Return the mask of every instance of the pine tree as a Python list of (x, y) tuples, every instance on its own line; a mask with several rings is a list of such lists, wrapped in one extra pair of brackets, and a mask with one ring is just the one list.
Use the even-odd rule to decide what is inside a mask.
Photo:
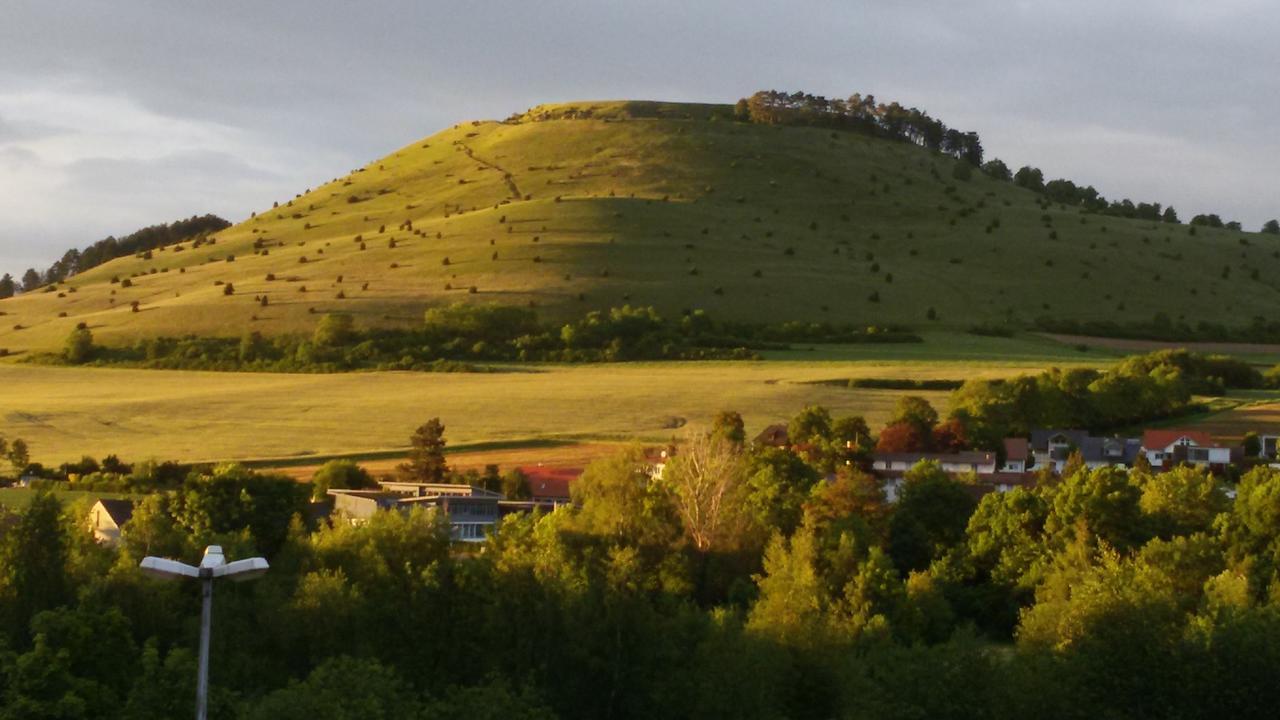
[(22, 285), (22, 291), (29, 292), (35, 289), (41, 285), (41, 278), (39, 274), (36, 270), (30, 268), (23, 274)]
[(444, 435), (445, 428), (438, 418), (433, 418), (415, 430), (411, 438), (411, 448), (408, 462), (403, 464), (399, 468), (402, 474), (418, 482), (443, 482), (448, 472), (448, 468), (444, 455), (445, 442)]

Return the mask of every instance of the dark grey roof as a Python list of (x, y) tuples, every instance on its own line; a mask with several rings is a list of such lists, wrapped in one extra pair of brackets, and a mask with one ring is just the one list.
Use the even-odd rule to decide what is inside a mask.
[(134, 507), (133, 501), (121, 499), (99, 499), (107, 513), (117, 527), (121, 527), (131, 519), (132, 514)]
[(1034, 451), (1045, 452), (1048, 448), (1049, 440), (1056, 436), (1062, 436), (1072, 444), (1082, 448), (1089, 436), (1087, 430), (1069, 429), (1062, 430), (1056, 429), (1032, 429), (1030, 445)]
[[(1043, 452), (1048, 450), (1049, 440), (1061, 436), (1078, 449), (1086, 462), (1120, 462), (1131, 464), (1140, 452), (1141, 440), (1136, 438), (1104, 437), (1095, 437), (1082, 430), (1062, 430), (1038, 429), (1032, 431), (1031, 445), (1034, 451)], [(1054, 454), (1054, 459), (1066, 460), (1068, 453), (1060, 452)]]

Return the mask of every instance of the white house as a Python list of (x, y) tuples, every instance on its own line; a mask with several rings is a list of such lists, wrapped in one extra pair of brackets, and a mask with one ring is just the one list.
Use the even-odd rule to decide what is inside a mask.
[(1280, 436), (1274, 435), (1259, 435), (1260, 447), (1260, 457), (1269, 460), (1275, 460), (1280, 459)]
[(1215, 443), (1211, 436), (1201, 431), (1174, 429), (1170, 430), (1149, 430), (1144, 433), (1142, 441), (1142, 451), (1153, 468), (1161, 468), (1170, 467), (1182, 463), (1214, 469), (1224, 468), (1232, 463), (1232, 448)]
[(968, 451), (955, 453), (877, 453), (873, 455), (872, 469), (879, 473), (901, 473), (905, 472), (921, 461), (935, 461), (940, 465), (942, 470), (948, 473), (960, 473), (991, 474), (996, 472), (997, 460), (995, 453), (982, 451)]
[(89, 515), (89, 525), (96, 541), (112, 547), (119, 545), (121, 537), (121, 531), (131, 518), (134, 507), (133, 502), (129, 500), (113, 499), (100, 499), (91, 507)]

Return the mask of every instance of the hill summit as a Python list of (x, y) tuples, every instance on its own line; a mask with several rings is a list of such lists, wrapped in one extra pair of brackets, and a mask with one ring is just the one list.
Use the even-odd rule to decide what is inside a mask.
[(501, 121), (466, 121), (263, 209), (228, 229), (102, 264), (48, 288), (1, 301), (0, 348), (55, 348), (77, 323), (87, 323), (105, 344), (158, 335), (311, 332), (318, 313), (347, 312), (362, 326), (406, 326), (420, 322), (425, 308), (459, 301), (530, 305), (552, 320), (623, 304), (653, 306), (666, 315), (699, 308), (722, 320), (769, 323), (799, 320), (952, 327), (986, 324), (1024, 326), (1041, 317), (1086, 321), (1149, 322), (1158, 315), (1170, 321), (1240, 324), (1269, 313), (1280, 296), (1280, 236), (1096, 214), (980, 171), (965, 149), (952, 153), (837, 127), (749, 122), (731, 105), (619, 101), (543, 105)]

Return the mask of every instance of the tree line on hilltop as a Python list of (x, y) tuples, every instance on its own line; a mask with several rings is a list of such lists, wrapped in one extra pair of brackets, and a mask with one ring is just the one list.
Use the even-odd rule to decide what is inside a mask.
[(770, 90), (757, 92), (748, 98), (739, 99), (734, 108), (734, 118), (759, 124), (831, 127), (908, 142), (933, 151), (942, 153), (976, 166), (982, 165), (983, 150), (977, 133), (960, 131), (916, 108), (907, 108), (896, 102), (878, 103), (873, 95), (854, 94), (847, 99), (831, 98), (800, 92), (789, 93)]
[[(1088, 212), (1126, 218), (1175, 223), (1181, 222), (1174, 207), (1150, 202), (1134, 202), (1128, 199), (1109, 201), (1094, 186), (1081, 186), (1067, 179), (1045, 180), (1043, 171), (1030, 165), (1014, 171), (998, 158), (983, 162), (984, 151), (978, 133), (950, 128), (942, 121), (917, 108), (904, 106), (897, 102), (878, 103), (874, 95), (854, 94), (847, 99), (826, 97), (807, 93), (766, 90), (738, 100), (733, 111), (735, 119), (758, 124), (827, 127), (859, 132), (873, 136), (903, 141), (949, 156), (975, 167), (994, 179), (1009, 182), (1043, 196), (1047, 200)], [(1224, 222), (1218, 214), (1199, 214), (1190, 219), (1190, 225), (1241, 231), (1241, 223), (1233, 221)], [(1260, 230), (1264, 233), (1280, 234), (1280, 219), (1266, 221)]]
[(32, 268), (27, 269), (19, 281), (7, 273), (0, 277), (0, 299), (13, 296), (18, 291), (29, 292), (39, 287), (60, 282), (73, 275), (84, 272), (116, 258), (145, 252), (201, 235), (206, 235), (229, 227), (231, 223), (213, 213), (168, 223), (149, 226), (119, 238), (111, 236), (93, 243), (81, 250), (74, 248), (66, 251), (61, 258), (42, 271)]

